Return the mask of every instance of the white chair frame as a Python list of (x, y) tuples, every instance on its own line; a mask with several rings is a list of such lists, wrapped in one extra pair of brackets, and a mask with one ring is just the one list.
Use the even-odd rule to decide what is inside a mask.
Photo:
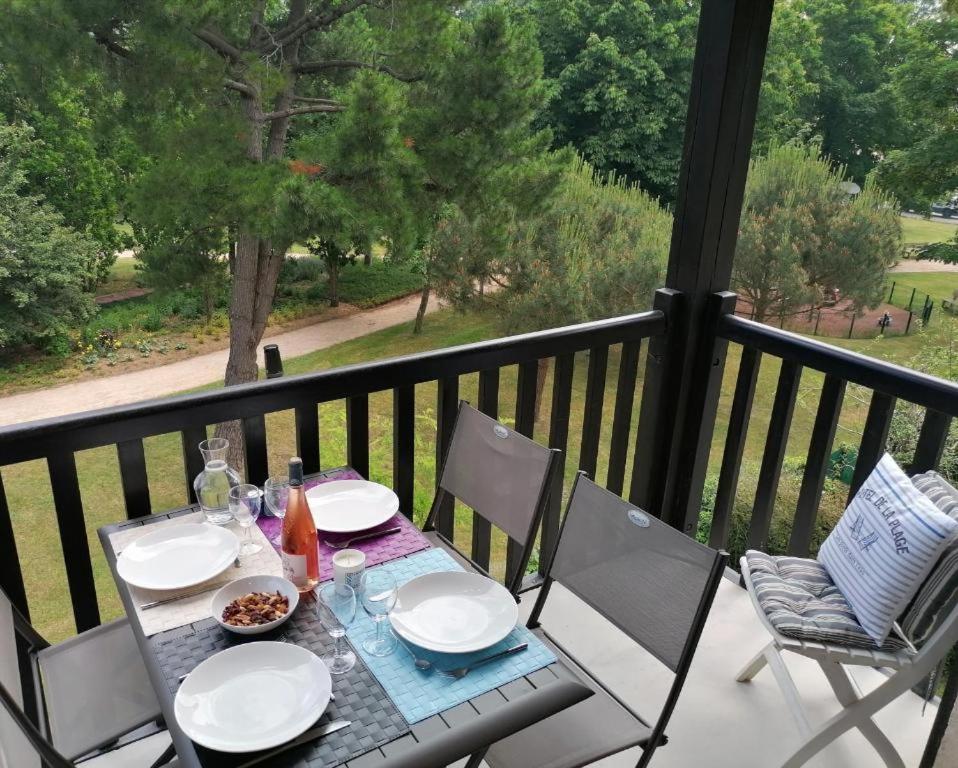
[[(804, 641), (782, 635), (770, 623), (756, 596), (745, 557), (740, 560), (743, 580), (757, 615), (772, 637), (772, 641), (747, 663), (736, 678), (738, 682), (748, 682), (768, 664), (802, 735), (802, 745), (782, 764), (782, 768), (798, 768), (836, 739), (853, 728), (857, 728), (872, 745), (889, 768), (906, 768), (904, 761), (891, 742), (872, 719), (873, 715), (927, 676), (958, 641), (958, 608), (953, 611), (916, 653), (906, 649), (893, 653), (863, 648)], [(781, 656), (782, 651), (789, 651), (817, 661), (842, 707), (841, 711), (816, 727), (812, 727), (802, 705), (800, 695)], [(863, 697), (843, 665), (869, 666), (890, 669), (893, 673), (874, 690)]]

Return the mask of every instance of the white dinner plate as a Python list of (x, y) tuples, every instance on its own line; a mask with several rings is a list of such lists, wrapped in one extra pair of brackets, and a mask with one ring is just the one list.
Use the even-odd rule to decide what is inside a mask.
[(117, 560), (117, 573), (128, 583), (137, 587), (156, 590), (175, 590), (199, 584), (221, 573), (235, 561), (239, 551), (239, 540), (230, 530), (206, 523), (191, 523), (160, 528), (137, 539), (123, 550)]
[(189, 738), (200, 745), (223, 752), (240, 753), (272, 748), (290, 741), (315, 724), (327, 707), (331, 693), (331, 677), (324, 663), (308, 649), (282, 642), (253, 642), (235, 646), (211, 656), (195, 668), (180, 685), (174, 700), (174, 714), (179, 725)]
[(402, 638), (423, 648), (439, 652), (458, 653), (477, 651), (495, 644), (507, 636), (514, 628), (518, 619), (518, 607), (514, 598), (502, 585), (481, 575), (456, 571), (431, 573), (413, 579), (400, 587), (395, 608), (389, 615), (392, 627)]
[(391, 489), (379, 484), (363, 480), (340, 480), (320, 484), (305, 492), (317, 529), (330, 533), (349, 533), (363, 531), (386, 522), (395, 515), (399, 507), (398, 497)]

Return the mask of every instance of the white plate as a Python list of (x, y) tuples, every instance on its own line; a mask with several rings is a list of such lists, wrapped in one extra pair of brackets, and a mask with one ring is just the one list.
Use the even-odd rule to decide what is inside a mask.
[(395, 515), (399, 507), (398, 497), (392, 490), (379, 484), (363, 480), (343, 480), (323, 483), (308, 490), (306, 495), (317, 529), (331, 533), (349, 533), (363, 531), (386, 522)]
[(518, 619), (518, 607), (515, 600), (503, 586), (481, 575), (455, 571), (430, 573), (416, 578), (399, 587), (396, 606), (389, 616), (392, 627), (402, 638), (425, 649), (449, 653), (462, 653), (480, 650), (495, 644), (507, 636), (514, 628)]
[[(299, 592), (294, 584), (282, 577), (269, 575), (254, 575), (235, 580), (224, 586), (215, 593), (211, 601), (211, 614), (225, 630), (244, 635), (252, 635), (267, 632), (283, 624), (295, 611), (299, 601)], [(280, 618), (265, 624), (250, 626), (236, 626), (225, 623), (222, 619), (223, 611), (231, 601), (253, 592), (266, 592), (272, 594), (278, 592), (289, 600), (288, 612)]]
[(315, 724), (327, 707), (331, 693), (331, 677), (324, 663), (308, 649), (282, 642), (251, 642), (221, 651), (198, 665), (180, 685), (174, 700), (174, 714), (179, 725), (190, 739), (201, 745), (222, 752), (241, 753), (273, 748), (293, 739)]
[(228, 529), (204, 523), (190, 523), (160, 528), (137, 539), (123, 550), (117, 560), (117, 573), (128, 583), (137, 587), (156, 590), (175, 590), (199, 584), (217, 575), (234, 563), (239, 551), (239, 539)]

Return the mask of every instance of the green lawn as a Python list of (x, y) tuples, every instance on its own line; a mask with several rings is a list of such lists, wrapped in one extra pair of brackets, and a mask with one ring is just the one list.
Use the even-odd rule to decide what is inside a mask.
[[(889, 280), (894, 280), (897, 284), (895, 301), (896, 305), (903, 301), (907, 302), (912, 288), (917, 288), (917, 295), (924, 293), (930, 295), (936, 302), (942, 299), (952, 300), (956, 291), (958, 291), (958, 272), (896, 272), (889, 275)], [(921, 303), (920, 299), (916, 299), (917, 304)]]
[(101, 296), (125, 290), (130, 288), (139, 287), (139, 274), (136, 269), (136, 260), (129, 258), (118, 258), (111, 268), (110, 273), (106, 281), (96, 289), (95, 296)]
[(948, 224), (932, 219), (920, 219), (902, 215), (901, 219), (903, 240), (906, 245), (933, 243), (951, 239), (958, 230), (955, 224)]
[[(73, 622), (49, 483), (43, 462), (31, 462), (3, 469), (3, 482), (8, 498), (35, 622), (53, 640), (73, 634)], [(428, 317), (422, 335), (414, 336), (408, 323), (285, 362), (286, 373), (292, 374), (471, 342), (500, 335), (493, 312), (463, 314), (446, 309)], [(124, 517), (116, 453), (111, 447), (78, 453), (77, 458), (89, 543), (103, 619), (119, 616), (122, 611), (96, 537), (96, 528)], [(145, 440), (152, 508), (162, 510), (183, 504), (187, 500), (179, 436), (173, 433)], [(436, 384), (430, 383), (416, 387), (416, 440), (415, 515), (420, 522), (431, 501), (435, 472)], [(370, 395), (370, 472), (372, 479), (388, 484), (392, 483), (392, 397), (388, 391)], [(759, 461), (773, 399), (779, 364), (770, 357), (762, 365), (747, 443), (746, 460)], [(320, 405), (322, 467), (327, 468), (346, 463), (344, 402), (338, 401)], [(822, 380), (820, 373), (805, 372), (787, 453), (805, 455)], [(270, 468), (278, 473), (296, 450), (293, 415), (286, 411), (267, 415)], [(566, 477), (570, 481), (578, 463), (587, 355), (580, 352), (576, 362)], [(925, 337), (918, 335), (874, 341), (841, 340), (840, 345), (901, 362), (910, 359), (920, 348)], [(620, 349), (616, 346), (610, 351), (598, 476), (604, 481)], [(868, 403), (850, 388), (836, 441), (858, 442)], [(729, 355), (713, 451), (717, 460), (727, 427), (727, 416), (740, 353), (734, 345)], [(508, 423), (514, 417), (516, 371), (514, 367), (502, 371), (500, 394), (500, 417)], [(548, 433), (550, 398), (545, 396), (536, 424), (535, 437), (544, 441)], [(462, 509), (457, 517), (456, 538), (468, 547), (472, 516)], [(460, 396), (476, 403), (478, 375), (465, 375), (460, 380)], [(494, 539), (494, 570), (503, 568), (504, 540)], [(641, 376), (633, 413), (633, 431), (637, 424)], [(751, 490), (743, 487), (739, 495), (746, 499)], [(544, 391), (551, 388), (551, 366)], [(718, 472), (715, 461), (709, 473)], [(631, 469), (631, 450), (626, 468)]]

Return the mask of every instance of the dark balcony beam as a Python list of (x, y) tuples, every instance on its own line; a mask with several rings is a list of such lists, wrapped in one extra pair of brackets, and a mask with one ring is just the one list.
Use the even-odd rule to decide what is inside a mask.
[(647, 494), (652, 510), (680, 530), (693, 531), (699, 512), (704, 474), (705, 443), (710, 443), (717, 405), (714, 383), (724, 368), (724, 343), (715, 344), (715, 308), (708, 297), (729, 288), (773, 4), (773, 0), (704, 0), (701, 9), (685, 136), (666, 286), (682, 294), (677, 316), (670, 316), (668, 352), (674, 387), (663, 387), (658, 401), (648, 406), (665, 418), (657, 449), (667, 453), (666, 473), (654, 493)]

